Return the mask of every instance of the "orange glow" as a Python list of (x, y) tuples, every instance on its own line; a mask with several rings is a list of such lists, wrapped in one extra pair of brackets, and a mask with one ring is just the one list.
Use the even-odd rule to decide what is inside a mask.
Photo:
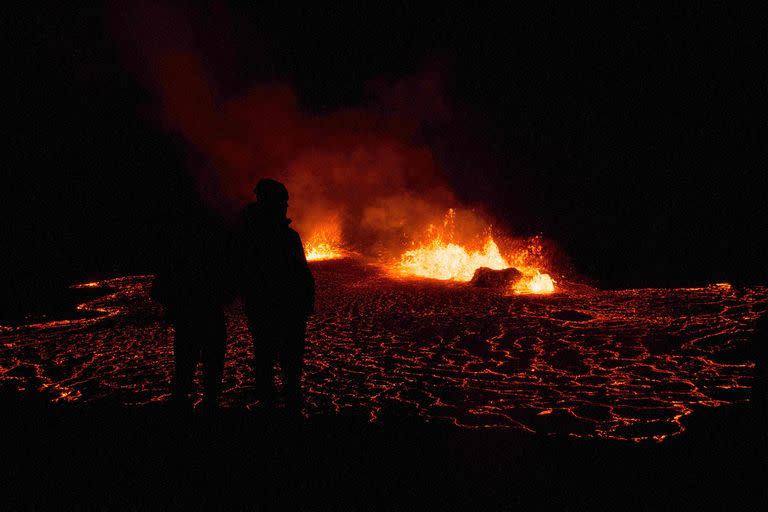
[(533, 275), (528, 275), (524, 272), (524, 277), (513, 285), (513, 290), (517, 293), (547, 294), (555, 292), (554, 282), (548, 273), (540, 273), (537, 269)]
[(87, 283), (76, 284), (78, 285), (73, 285), (72, 288), (93, 288), (98, 287), (102, 284), (98, 282), (85, 282)]
[(317, 261), (335, 259), (341, 258), (350, 255), (341, 245), (341, 235), (339, 225), (334, 223), (320, 228), (314, 232), (312, 236), (304, 243), (305, 254), (308, 261)]
[(400, 274), (446, 280), (469, 281), (477, 268), (486, 267), (496, 270), (500, 270), (508, 267), (506, 260), (501, 256), (498, 246), (492, 238), (488, 238), (481, 251), (469, 251), (463, 247), (454, 243), (447, 243), (437, 238), (428, 243), (412, 250), (406, 251), (401, 257), (399, 266)]
[[(313, 391), (306, 394), (304, 416), (342, 412), (346, 407), (356, 407), (372, 421), (379, 421), (383, 404), (419, 421), (438, 421), (469, 429), (504, 428), (577, 437), (659, 442), (686, 431), (685, 416), (749, 399), (753, 361), (724, 361), (716, 356), (740, 347), (747, 349), (753, 325), (768, 304), (768, 287), (745, 288), (739, 295), (713, 285), (697, 288), (600, 291), (592, 288), (576, 295), (564, 294), (554, 301), (533, 296), (532, 306), (462, 285), (438, 286), (423, 281), (382, 284), (385, 276), (370, 269), (365, 278), (347, 268), (363, 269), (364, 262), (347, 260), (347, 265), (317, 266), (317, 279), (330, 285), (317, 287), (322, 303), (306, 339), (310, 346), (304, 379)], [(158, 317), (158, 305), (148, 302), (153, 276), (128, 276), (97, 282), (106, 294), (87, 299), (77, 310), (92, 313), (65, 320), (45, 319), (41, 322), (0, 328), (0, 384), (15, 389), (41, 392), (53, 402), (89, 402), (103, 399), (134, 405), (164, 402), (169, 398), (165, 384), (173, 375), (172, 328)], [(237, 306), (226, 309), (232, 326), (227, 369), (231, 377), (230, 390), (248, 386), (250, 339), (243, 315)], [(249, 393), (223, 393), (224, 407), (251, 408)], [(346, 329), (364, 330), (355, 340), (366, 357), (352, 357)], [(648, 352), (647, 338), (672, 335), (680, 340)], [(510, 257), (527, 252), (529, 265), (537, 264), (528, 247), (537, 240), (527, 240), (518, 252), (507, 250)], [(161, 340), (155, 353), (139, 340)], [(496, 238), (501, 252), (515, 243)], [(546, 332), (557, 329), (556, 351)], [(535, 355), (516, 357), (517, 349)], [(573, 353), (580, 364), (567, 364)], [(365, 385), (373, 374), (376, 386)], [(151, 320), (137, 323), (142, 314)]]
[(491, 235), (487, 235), (480, 250), (472, 250), (456, 242), (455, 211), (450, 208), (443, 221), (442, 229), (430, 224), (426, 234), (426, 240), (413, 249), (404, 252), (395, 266), (395, 273), (404, 277), (411, 276), (465, 282), (470, 281), (478, 268), (485, 267), (495, 270), (500, 270), (515, 266), (524, 276), (513, 285), (514, 293), (522, 293), (545, 294), (554, 292), (554, 282), (548, 274), (542, 273), (538, 268), (527, 263), (528, 253), (538, 256), (541, 254), (541, 246), (533, 244), (527, 248), (507, 257), (503, 256), (499, 246)]

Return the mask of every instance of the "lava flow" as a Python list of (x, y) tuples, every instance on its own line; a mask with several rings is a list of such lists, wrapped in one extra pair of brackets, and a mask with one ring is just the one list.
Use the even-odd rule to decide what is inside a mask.
[[(309, 319), (304, 375), (305, 415), (347, 411), (376, 422), (406, 416), (468, 428), (511, 428), (529, 432), (633, 440), (658, 440), (685, 431), (685, 418), (698, 410), (748, 400), (753, 370), (748, 340), (754, 322), (768, 304), (768, 288), (760, 287), (736, 291), (722, 284), (703, 288), (564, 292), (545, 297), (534, 295), (507, 295), (445, 281), (397, 279), (373, 266), (350, 259), (311, 264), (317, 283), (317, 312)], [(173, 367), (172, 328), (148, 296), (152, 276), (130, 276), (87, 285), (106, 294), (83, 303), (78, 311), (89, 315), (1, 329), (0, 342), (0, 384), (47, 393), (53, 401), (112, 401), (135, 405), (167, 401)], [(253, 402), (251, 391), (251, 338), (238, 302), (226, 309), (228, 345), (222, 397), (224, 407), (249, 407)]]

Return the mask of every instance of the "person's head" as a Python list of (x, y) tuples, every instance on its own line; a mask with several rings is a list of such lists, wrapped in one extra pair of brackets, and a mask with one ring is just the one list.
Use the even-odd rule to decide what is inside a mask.
[(285, 186), (281, 183), (273, 179), (265, 178), (258, 181), (254, 191), (256, 195), (257, 203), (261, 208), (279, 213), (285, 216), (287, 212), (289, 195)]

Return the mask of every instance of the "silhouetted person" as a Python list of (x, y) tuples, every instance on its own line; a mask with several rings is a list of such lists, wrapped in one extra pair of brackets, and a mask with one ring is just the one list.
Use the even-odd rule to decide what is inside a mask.
[(222, 380), (226, 342), (226, 327), (222, 306), (233, 298), (230, 245), (225, 229), (200, 207), (194, 207), (182, 213), (168, 242), (167, 253), (153, 283), (152, 296), (164, 306), (167, 318), (175, 325), (174, 348), (175, 371), (172, 382), (172, 396), (178, 403), (189, 405), (190, 394), (194, 391), (193, 379), (198, 361), (202, 361), (203, 407), (213, 407), (217, 405)]
[(291, 221), (286, 216), (288, 205), (288, 192), (284, 185), (274, 180), (261, 179), (255, 188), (256, 202), (248, 205), (243, 212), (240, 234), (241, 268), (241, 292), (254, 348), (254, 382), (258, 398), (267, 403), (274, 399), (274, 364), (279, 361), (282, 372), (282, 378), (288, 406), (300, 407), (301, 399), (300, 382), (304, 350), (307, 318), (314, 310), (314, 280), (308, 267), (301, 240), (297, 232), (289, 227)]

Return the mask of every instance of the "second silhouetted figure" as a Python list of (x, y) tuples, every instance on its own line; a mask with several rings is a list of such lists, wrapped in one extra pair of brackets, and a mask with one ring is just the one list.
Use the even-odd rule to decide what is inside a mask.
[(177, 211), (175, 222), (170, 223), (166, 232), (164, 254), (151, 290), (152, 296), (164, 306), (166, 316), (175, 325), (174, 348), (175, 371), (173, 377), (172, 395), (178, 404), (190, 405), (190, 395), (194, 390), (194, 375), (198, 361), (203, 363), (203, 376), (204, 406), (213, 408), (217, 405), (223, 372), (227, 337), (223, 306), (232, 300), (234, 294), (229, 256), (229, 238), (222, 224), (199, 204), (192, 204)]
[(286, 217), (288, 205), (288, 191), (284, 185), (271, 179), (261, 179), (255, 189), (256, 201), (245, 208), (240, 229), (241, 277), (241, 294), (253, 341), (255, 385), (258, 399), (268, 403), (274, 399), (274, 364), (280, 362), (284, 392), (289, 406), (299, 407), (301, 403), (301, 377), (307, 318), (314, 310), (314, 280), (308, 267), (301, 240), (297, 232), (289, 227), (291, 221)]

